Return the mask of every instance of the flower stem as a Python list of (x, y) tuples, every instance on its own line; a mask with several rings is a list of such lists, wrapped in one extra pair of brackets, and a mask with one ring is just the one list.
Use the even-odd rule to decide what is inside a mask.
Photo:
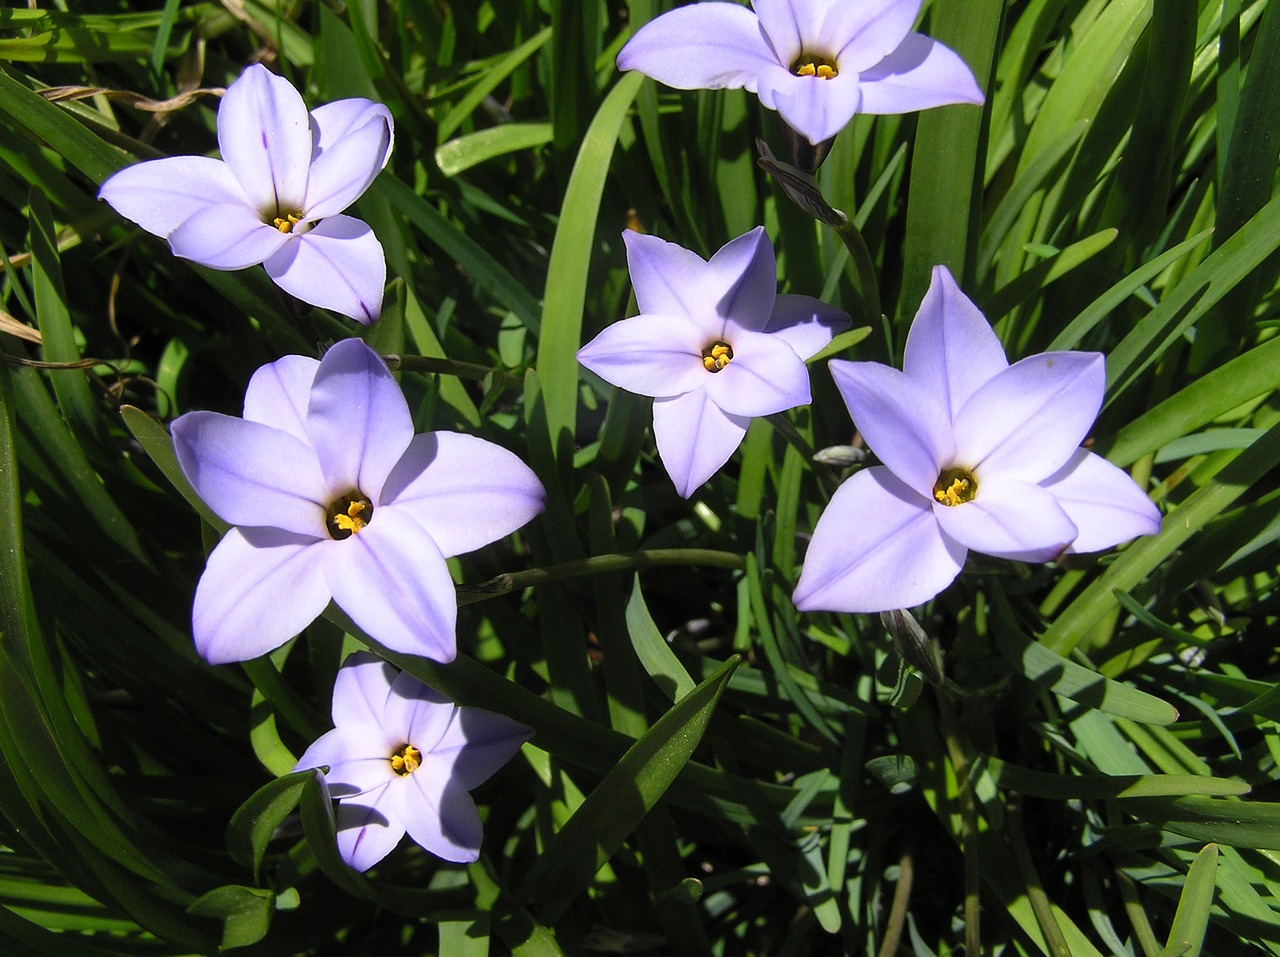
[(913, 858), (910, 849), (901, 856), (899, 864), (899, 874), (885, 931), (885, 935), (878, 953), (877, 957), (893, 957), (898, 951), (899, 944), (906, 924), (907, 913), (914, 876)]
[(957, 800), (961, 814), (961, 841), (964, 860), (964, 904), (965, 954), (969, 957), (978, 957), (982, 954), (980, 932), (980, 867), (977, 842), (978, 835), (977, 816), (970, 773), (970, 764), (959, 737), (958, 722), (953, 703), (944, 691), (936, 694), (941, 720), (941, 726), (949, 758), (957, 780)]
[(1117, 867), (1114, 872), (1116, 880), (1116, 886), (1120, 893), (1126, 913), (1132, 924), (1134, 935), (1144, 955), (1152, 957), (1161, 953), (1163, 949), (1150, 924), (1134, 883), (1124, 872)]
[(814, 175), (810, 172), (776, 159), (763, 140), (757, 139), (758, 165), (772, 175), (792, 201), (807, 214), (835, 230), (850, 254), (869, 316), (872, 321), (881, 316), (881, 307), (876, 269), (865, 241), (857, 225), (842, 211), (831, 206), (823, 196)]
[(800, 452), (805, 461), (812, 463), (814, 454), (814, 450), (790, 421), (784, 413), (775, 413), (764, 417), (784, 438)]
[(882, 315), (876, 269), (863, 235), (851, 219), (847, 219), (843, 226), (834, 227), (842, 242), (848, 251), (858, 276), (859, 284), (870, 317), (873, 322)]
[(622, 554), (601, 555), (550, 566), (499, 575), (479, 584), (457, 586), (459, 606), (500, 596), (525, 587), (574, 578), (625, 570), (639, 570), (651, 567), (689, 565), (715, 567), (739, 571), (745, 569), (745, 558), (740, 554), (710, 549), (681, 548), (677, 549), (658, 549)]
[(1044, 890), (1027, 845), (1023, 824), (1022, 803), (1020, 798), (1013, 798), (1008, 802), (1006, 810), (1006, 832), (1026, 895), (1053, 957), (1071, 957), (1071, 950), (1053, 913), (1051, 902)]

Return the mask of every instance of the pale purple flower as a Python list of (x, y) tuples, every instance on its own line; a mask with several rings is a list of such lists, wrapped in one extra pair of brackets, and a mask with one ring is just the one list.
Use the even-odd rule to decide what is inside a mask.
[(261, 263), (276, 284), (300, 300), (370, 323), (379, 317), (386, 271), (383, 249), (366, 223), (340, 213), (359, 198), (386, 164), (392, 150), (392, 116), (385, 106), (361, 98), (343, 99), (308, 112), (299, 92), (286, 80), (255, 64), (227, 89), (218, 110), (218, 138), (223, 160), (194, 155), (171, 157), (135, 164), (110, 177), (98, 195), (144, 229), (168, 240), (174, 254), (218, 270), (237, 270)]
[(456, 656), (456, 591), (444, 558), (479, 548), (522, 526), (543, 509), (545, 491), (530, 469), (512, 453), (480, 438), (449, 432), (415, 433), (406, 400), (381, 358), (359, 339), (347, 339), (333, 346), (320, 361), (292, 355), (258, 369), (246, 390), (243, 418), (202, 411), (182, 415), (171, 426), (178, 461), (195, 490), (219, 517), (234, 526), (210, 555), (194, 596), (193, 633), (198, 650), (211, 663), (248, 660), (269, 652), (300, 632), (333, 600), (371, 637), (392, 650), (448, 662)]
[(902, 372), (880, 363), (831, 361), (831, 371), (858, 429), (883, 464), (860, 471), (841, 484), (817, 523), (793, 600), (801, 610), (873, 612), (916, 606), (938, 594), (957, 577), (969, 549), (994, 556), (1036, 562), (1048, 561), (1063, 551), (1091, 552), (1160, 530), (1160, 513), (1127, 473), (1080, 447), (1101, 407), (1105, 387), (1104, 359), (1100, 353), (1052, 352), (1031, 356), (1009, 366), (997, 336), (943, 266), (938, 267), (908, 335)]
[(328, 767), (323, 777), (330, 793), (338, 802), (336, 820), (338, 849), (343, 859), (356, 870), (366, 871), (390, 853), (405, 834), (428, 851), (450, 862), (472, 862), (478, 858), (482, 837), (481, 819), (469, 793), (506, 763), (533, 734), (533, 730), (509, 718), (476, 707), (458, 707), (425, 684), (366, 652), (351, 655), (339, 670), (333, 691), (332, 714), (335, 728), (312, 743), (293, 770)]
[(641, 314), (610, 325), (577, 353), (579, 361), (606, 381), (637, 394), (653, 396), (654, 433), (660, 456), (680, 495), (687, 498), (728, 460), (743, 438), (751, 418), (775, 413), (810, 402), (809, 380), (804, 361), (827, 345), (836, 331), (850, 325), (847, 315), (808, 296), (777, 294), (775, 253), (762, 226), (725, 244), (709, 261), (671, 242), (629, 231), (623, 234), (632, 284)]
[(616, 61), (621, 70), (636, 70), (678, 89), (744, 88), (757, 95), (765, 107), (778, 111), (786, 124), (816, 145), (835, 136), (857, 113), (894, 114), (959, 103), (982, 104), (983, 96), (970, 69), (954, 51), (912, 30), (923, 0), (753, 0), (753, 9), (727, 2), (697, 2), (669, 11), (644, 25), (620, 52)]

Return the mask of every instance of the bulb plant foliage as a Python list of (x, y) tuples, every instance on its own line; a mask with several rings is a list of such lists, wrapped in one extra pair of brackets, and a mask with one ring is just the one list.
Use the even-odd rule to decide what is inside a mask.
[(14, 10), (0, 27), (0, 354), (0, 954), (573, 955), (1280, 954), (1280, 738), (1271, 693), (1280, 677), (1278, 466), (1279, 150), (1280, 3), (777, 0), (634, 3), (201, 3), (92, 2)]

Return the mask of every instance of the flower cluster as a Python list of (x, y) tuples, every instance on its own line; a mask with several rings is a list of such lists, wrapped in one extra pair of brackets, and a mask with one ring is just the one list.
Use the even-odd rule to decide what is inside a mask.
[[(448, 663), (457, 654), (455, 587), (445, 560), (511, 534), (543, 510), (545, 492), (533, 472), (512, 453), (475, 436), (446, 432), (416, 434), (405, 398), (381, 357), (359, 339), (347, 339), (316, 359), (291, 355), (259, 368), (247, 386), (242, 417), (197, 410), (171, 424), (178, 464), (198, 494), (231, 529), (210, 555), (196, 591), (191, 625), (197, 650), (212, 664), (253, 659), (284, 645), (334, 601), (377, 645)], [(1009, 364), (995, 332), (940, 266), (909, 333), (902, 372), (879, 363), (832, 361), (831, 372), (858, 429), (881, 463), (845, 480), (817, 522), (793, 600), (801, 610), (883, 611), (921, 604), (955, 580), (969, 551), (1039, 563), (1066, 551), (1095, 551), (1159, 529), (1159, 513), (1128, 475), (1081, 447), (1103, 401), (1103, 358), (1098, 353), (1050, 352)], [(217, 270), (261, 265), (280, 287), (301, 300), (370, 324), (378, 318), (387, 271), (381, 246), (366, 223), (343, 214), (387, 165), (394, 138), (390, 111), (366, 99), (342, 100), (309, 112), (294, 87), (255, 65), (227, 89), (217, 114), (221, 158), (172, 157), (130, 166), (101, 185), (101, 198), (184, 257)], [(778, 293), (777, 261), (763, 226), (704, 258), (674, 243), (629, 230), (623, 237), (639, 314), (606, 327), (577, 353), (581, 364), (614, 386), (653, 398), (653, 431), (659, 455), (679, 495), (688, 498), (730, 460), (752, 420), (811, 402), (807, 363), (851, 323), (847, 314), (810, 296)], [(753, 9), (723, 1), (694, 3), (662, 15), (639, 30), (619, 54), (618, 65), (681, 88), (746, 88), (815, 147), (829, 141), (858, 113), (892, 113), (984, 100), (972, 73), (956, 53), (913, 30), (922, 0), (754, 0)], [(509, 760), (534, 731), (502, 715), (454, 704), (428, 686), (364, 651), (341, 666), (331, 699), (334, 729), (310, 744), (295, 769), (318, 769), (336, 801), (339, 853), (357, 871), (381, 861), (405, 835), (448, 862), (475, 861), (481, 844), (481, 818), (468, 792)]]
[[(415, 433), (407, 402), (382, 359), (359, 339), (335, 344), (320, 360), (291, 355), (258, 369), (246, 389), (243, 418), (201, 411), (180, 416), (170, 427), (179, 466), (202, 499), (232, 528), (210, 555), (196, 590), (192, 619), (195, 646), (211, 664), (247, 660), (266, 654), (297, 635), (334, 600), (366, 634), (388, 649), (448, 663), (456, 656), (456, 594), (445, 558), (481, 547), (519, 528), (542, 510), (546, 493), (532, 471), (510, 452), (476, 437), (448, 432)], [(386, 271), (382, 247), (366, 223), (342, 214), (387, 164), (392, 148), (392, 118), (385, 106), (363, 99), (340, 100), (310, 112), (289, 82), (255, 64), (227, 89), (218, 112), (218, 137), (223, 159), (181, 155), (137, 164), (110, 177), (99, 196), (148, 231), (166, 238), (175, 254), (213, 268), (232, 271), (261, 263), (277, 285), (298, 298), (369, 324), (379, 317)], [(481, 841), (481, 818), (467, 793), (508, 761), (533, 730), (499, 714), (458, 707), (425, 685), (365, 652), (349, 658), (340, 671), (333, 695), (334, 730), (311, 744), (296, 769), (321, 768), (338, 802), (338, 849), (350, 866), (364, 871), (383, 858), (407, 831), (417, 843), (448, 861), (475, 861)]]

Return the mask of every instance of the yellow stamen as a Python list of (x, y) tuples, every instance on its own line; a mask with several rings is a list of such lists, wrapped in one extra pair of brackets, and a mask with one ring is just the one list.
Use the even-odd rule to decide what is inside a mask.
[(795, 75), (803, 77), (812, 77), (829, 80), (838, 76), (838, 71), (834, 64), (829, 63), (818, 57), (808, 57), (795, 67)]
[(949, 469), (942, 472), (934, 487), (933, 493), (936, 501), (949, 507), (953, 507), (975, 500), (977, 485), (976, 477), (970, 472), (964, 469)]
[(283, 216), (276, 216), (273, 221), (273, 225), (280, 233), (289, 234), (300, 221), (301, 217), (294, 213), (289, 213)]
[(366, 503), (359, 500), (350, 502), (346, 513), (335, 515), (333, 519), (334, 524), (341, 530), (350, 533), (357, 533), (367, 526), (367, 521), (359, 516), (368, 507)]
[(410, 744), (406, 744), (392, 755), (390, 761), (394, 772), (402, 776), (410, 774), (417, 770), (421, 764), (421, 752)]
[(728, 344), (721, 341), (717, 341), (703, 351), (702, 358), (704, 368), (709, 372), (716, 373), (725, 368), (733, 358), (733, 350)]

